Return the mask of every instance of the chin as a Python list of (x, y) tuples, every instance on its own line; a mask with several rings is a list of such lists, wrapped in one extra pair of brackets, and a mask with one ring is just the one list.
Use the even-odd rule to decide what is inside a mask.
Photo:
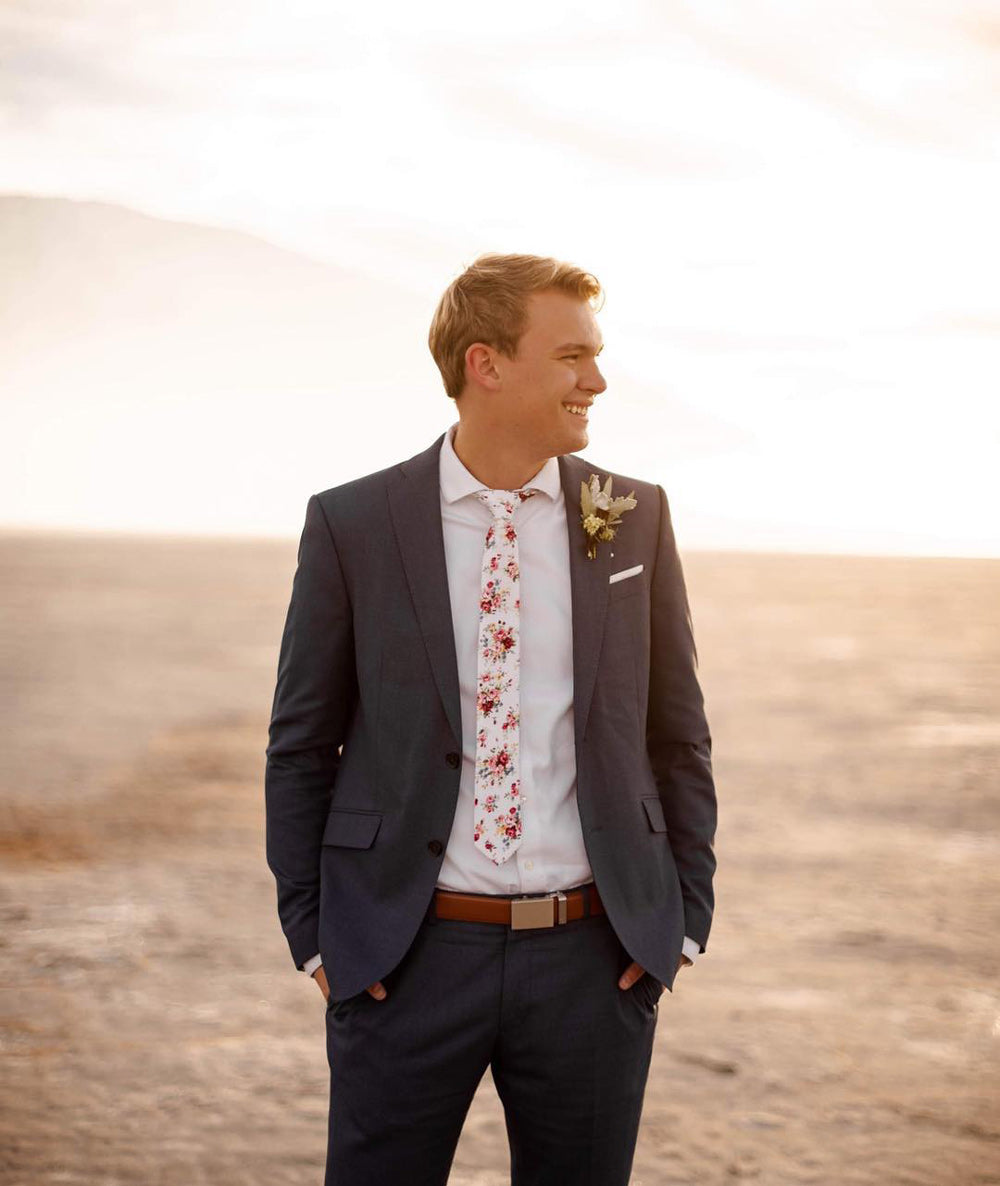
[(590, 443), (586, 424), (569, 437), (569, 444), (565, 452), (575, 452), (586, 446)]

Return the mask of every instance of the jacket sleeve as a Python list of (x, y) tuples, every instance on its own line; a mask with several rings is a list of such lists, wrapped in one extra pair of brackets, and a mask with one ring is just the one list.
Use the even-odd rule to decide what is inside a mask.
[(651, 584), (651, 637), (649, 699), (647, 710), (647, 750), (667, 822), (668, 835), (679, 876), (685, 910), (685, 934), (698, 942), (701, 953), (705, 951), (714, 907), (713, 880), (716, 864), (713, 848), (717, 821), (717, 804), (711, 761), (711, 739), (697, 674), (697, 655), (686, 589), (665, 492), (658, 484), (660, 510), (656, 559)]
[(289, 606), (282, 636), (266, 754), (265, 788), (266, 860), (276, 880), (279, 919), (297, 969), (318, 951), (321, 844), (344, 737), (358, 698), (352, 609), (330, 523), (316, 494), (308, 500)]

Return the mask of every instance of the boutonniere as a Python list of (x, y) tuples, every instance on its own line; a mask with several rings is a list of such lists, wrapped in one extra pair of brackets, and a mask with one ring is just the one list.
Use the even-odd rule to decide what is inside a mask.
[(598, 476), (591, 473), (589, 485), (581, 480), (581, 516), (583, 529), (588, 539), (588, 559), (596, 558), (597, 542), (614, 540), (616, 527), (621, 523), (621, 513), (637, 506), (637, 500), (633, 497), (634, 491), (627, 496), (611, 497), (612, 477), (608, 476), (603, 490), (601, 490)]

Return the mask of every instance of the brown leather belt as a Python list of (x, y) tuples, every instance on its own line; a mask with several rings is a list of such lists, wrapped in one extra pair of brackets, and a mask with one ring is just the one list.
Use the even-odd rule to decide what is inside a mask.
[(452, 919), (503, 924), (515, 929), (550, 927), (605, 912), (594, 881), (583, 886), (565, 891), (554, 891), (541, 895), (524, 895), (512, 897), (435, 889), (433, 903), (434, 915), (440, 919)]

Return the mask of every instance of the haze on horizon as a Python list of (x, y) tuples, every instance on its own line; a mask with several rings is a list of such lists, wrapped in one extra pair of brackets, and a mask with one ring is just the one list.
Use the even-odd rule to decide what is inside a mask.
[(501, 20), (452, 0), (427, 10), (384, 1), (344, 10), (324, 4), (164, 0), (126, 9), (111, 0), (0, 3), (0, 254), (0, 378), (6, 423), (0, 455), (0, 525), (18, 527), (295, 536), (309, 494), (421, 451), (456, 417), (425, 345), (438, 294), (481, 251), (531, 251), (574, 260), (604, 284), (605, 392), (591, 418), (589, 458), (665, 485), (683, 547), (975, 556), (1000, 556), (999, 247), (994, 215), (1000, 205), (999, 26), (995, 6), (978, 0), (715, 4), (510, 3)]

